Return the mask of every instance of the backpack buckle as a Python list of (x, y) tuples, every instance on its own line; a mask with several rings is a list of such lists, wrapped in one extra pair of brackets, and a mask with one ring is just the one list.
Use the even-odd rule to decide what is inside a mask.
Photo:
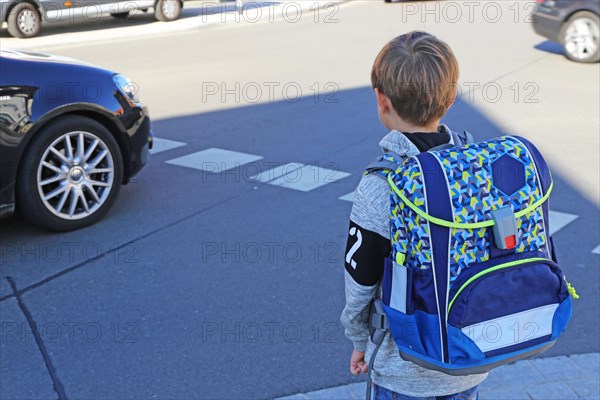
[(381, 299), (375, 299), (370, 305), (369, 327), (369, 331), (370, 337), (373, 343), (377, 346), (381, 344), (389, 328), (389, 324), (383, 307), (383, 303)]
[(517, 233), (516, 218), (511, 206), (504, 207), (494, 210), (491, 213), (494, 223), (493, 230), (496, 246), (502, 250), (511, 250), (516, 248), (517, 240)]

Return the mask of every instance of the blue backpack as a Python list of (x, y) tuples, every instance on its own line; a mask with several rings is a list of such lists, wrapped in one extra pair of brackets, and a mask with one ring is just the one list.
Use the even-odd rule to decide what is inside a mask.
[(371, 339), (379, 345), (388, 327), (402, 358), (427, 368), (453, 375), (484, 373), (498, 366), (541, 353), (551, 347), (567, 326), (572, 310), (571, 298), (578, 298), (557, 264), (553, 242), (549, 234), (548, 199), (553, 187), (551, 175), (539, 151), (529, 141), (512, 135), (475, 143), (466, 136), (453, 133), (455, 147), (437, 148), (403, 160), (390, 153), (370, 165), (366, 173), (376, 173), (386, 178), (391, 188), (391, 205), (390, 222), (392, 253), (386, 263), (382, 280), (382, 298), (375, 301), (371, 319)]

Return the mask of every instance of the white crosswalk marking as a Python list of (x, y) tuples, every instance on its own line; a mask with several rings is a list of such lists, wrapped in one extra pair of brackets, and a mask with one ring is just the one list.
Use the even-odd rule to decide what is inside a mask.
[(250, 177), (250, 179), (259, 181), (265, 183), (272, 181), (284, 175), (289, 174), (299, 169), (304, 167), (306, 165), (299, 163), (288, 163), (274, 168), (269, 170), (263, 171), (256, 175)]
[(264, 157), (255, 155), (215, 148), (210, 148), (205, 150), (186, 155), (181, 157), (166, 161), (166, 163), (200, 170), (215, 173), (219, 173), (231, 169), (259, 160)]
[(169, 150), (184, 146), (186, 145), (186, 143), (172, 140), (165, 139), (154, 137), (153, 140), (153, 146), (149, 153), (153, 154), (153, 155)]
[(549, 215), (550, 223), (550, 235), (553, 235), (560, 230), (578, 218), (577, 215), (570, 214), (559, 212), (554, 211), (550, 211)]
[(339, 200), (347, 201), (352, 202), (354, 201), (354, 196), (355, 192), (353, 191), (349, 193), (340, 197), (339, 196)]
[(592, 253), (600, 255), (600, 245), (593, 250), (592, 249)]
[(333, 183), (351, 175), (348, 173), (316, 166), (312, 165), (306, 165), (298, 163), (291, 163), (277, 167), (273, 169), (254, 176), (254, 179), (274, 185), (300, 191), (307, 192), (328, 184)]

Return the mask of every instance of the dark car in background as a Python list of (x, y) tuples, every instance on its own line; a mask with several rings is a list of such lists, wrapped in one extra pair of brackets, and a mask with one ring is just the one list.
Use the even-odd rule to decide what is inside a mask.
[(25, 38), (36, 36), (41, 29), (42, 21), (49, 23), (61, 21), (86, 20), (95, 20), (100, 17), (110, 15), (118, 19), (126, 18), (130, 13), (138, 11), (146, 12), (149, 8), (153, 8), (156, 19), (160, 21), (172, 21), (179, 18), (184, 0), (75, 0), (71, 1), (43, 0), (0, 0), (0, 23), (6, 22), (10, 35), (14, 37)]
[(97, 221), (108, 211), (115, 201), (121, 185), (127, 183), (147, 162), (152, 142), (149, 119), (146, 108), (138, 100), (135, 85), (122, 75), (75, 60), (39, 53), (1, 49), (0, 57), (0, 217), (7, 217), (17, 211), (32, 222), (48, 229), (62, 231), (81, 228)]
[(533, 28), (538, 34), (563, 45), (566, 57), (574, 61), (588, 63), (600, 61), (600, 0), (537, 0), (537, 9), (533, 16)]

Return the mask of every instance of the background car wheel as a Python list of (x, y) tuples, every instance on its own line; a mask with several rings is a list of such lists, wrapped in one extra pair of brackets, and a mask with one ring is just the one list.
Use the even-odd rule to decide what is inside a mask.
[(178, 0), (157, 0), (155, 8), (155, 16), (157, 20), (162, 21), (172, 21), (178, 19), (181, 13), (181, 2)]
[(10, 12), (7, 19), (8, 31), (11, 36), (19, 38), (27, 38), (35, 36), (39, 33), (41, 26), (41, 17), (39, 12), (33, 4), (24, 2), (16, 5)]
[(600, 61), (600, 48), (599, 44), (600, 36), (600, 18), (596, 14), (585, 11), (574, 14), (564, 25), (561, 34), (566, 57), (574, 61), (586, 63), (590, 63)]
[(32, 222), (48, 229), (62, 231), (78, 229), (95, 223), (110, 209), (117, 197), (123, 177), (123, 162), (119, 147), (114, 137), (103, 125), (91, 119), (79, 116), (67, 116), (52, 122), (37, 133), (29, 145), (18, 172), (17, 183), (17, 207), (20, 213)]

